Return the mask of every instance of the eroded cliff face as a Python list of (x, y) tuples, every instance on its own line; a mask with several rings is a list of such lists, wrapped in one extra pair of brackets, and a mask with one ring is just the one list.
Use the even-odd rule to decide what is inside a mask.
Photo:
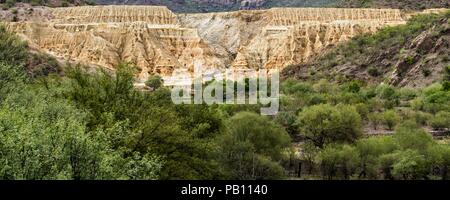
[(252, 9), (259, 8), (264, 5), (267, 1), (268, 0), (193, 0), (201, 4), (216, 4), (228, 6), (239, 5), (239, 8), (242, 9)]
[(275, 8), (270, 10), (256, 11), (242, 11), (226, 13), (193, 14), (189, 15), (180, 15), (179, 18), (183, 25), (188, 27), (197, 28), (200, 34), (221, 56), (226, 58), (225, 63), (237, 68), (249, 68), (280, 69), (292, 64), (296, 64), (308, 61), (311, 57), (318, 54), (324, 47), (344, 41), (361, 34), (372, 33), (385, 26), (405, 23), (405, 19), (399, 10), (359, 9), (283, 8)]
[(113, 69), (114, 66), (123, 61), (136, 65), (139, 71), (139, 79), (144, 80), (151, 74), (158, 74), (167, 75), (177, 68), (186, 68), (192, 71), (194, 59), (199, 60), (207, 67), (224, 66), (222, 62), (199, 36), (196, 29), (181, 27), (176, 17), (171, 11), (164, 7), (118, 6), (106, 6), (104, 7), (80, 7), (51, 9), (52, 16), (51, 20), (35, 22), (30, 21), (7, 24), (8, 28), (21, 35), (33, 46), (61, 58), (87, 64), (95, 64)]
[(50, 15), (45, 18), (6, 24), (8, 28), (28, 40), (30, 45), (64, 59), (111, 68), (119, 62), (124, 61), (135, 64), (139, 70), (138, 77), (143, 81), (151, 74), (170, 75), (174, 69), (186, 69), (193, 72), (194, 61), (203, 63), (203, 70), (233, 68), (269, 69), (282, 68), (290, 64), (305, 62), (315, 55), (319, 54), (322, 48), (361, 34), (374, 32), (384, 26), (404, 23), (404, 18), (399, 10), (353, 9), (278, 8), (267, 10), (198, 14), (182, 14), (176, 15), (165, 7), (149, 6), (97, 6), (93, 7), (48, 8)]

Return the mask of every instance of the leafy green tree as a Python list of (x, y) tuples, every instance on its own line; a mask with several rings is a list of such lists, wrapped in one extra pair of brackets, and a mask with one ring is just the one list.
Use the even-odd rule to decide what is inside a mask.
[(0, 151), (2, 155), (0, 159), (0, 179), (74, 179), (78, 180), (83, 179), (157, 179), (161, 166), (160, 159), (149, 154), (143, 159), (134, 159), (133, 162), (138, 162), (147, 167), (139, 168), (133, 167), (137, 174), (133, 175), (126, 172), (132, 167), (126, 167), (132, 162), (120, 150), (112, 148), (110, 141), (105, 139), (104, 131), (99, 129), (94, 132), (89, 132), (86, 128), (85, 123), (86, 113), (78, 110), (66, 100), (54, 98), (44, 90), (40, 89), (34, 90), (24, 86), (24, 90), (11, 94), (7, 97), (0, 108)]
[(430, 146), (434, 144), (435, 142), (430, 134), (425, 131), (415, 124), (415, 122), (411, 121), (406, 121), (398, 126), (395, 131), (394, 136), (394, 138), (401, 148), (402, 149), (412, 149), (417, 150), (421, 152), (426, 150)]
[(446, 129), (450, 129), (450, 112), (442, 111), (440, 112), (439, 112), (433, 117), (428, 121), (429, 125), (435, 129), (436, 130)]
[(445, 144), (440, 144), (438, 145), (434, 145), (429, 148), (426, 154), (426, 157), (427, 161), (431, 167), (430, 170), (433, 174), (436, 168), (439, 170), (437, 175), (441, 177), (442, 180), (447, 180), (449, 179), (450, 171), (450, 146)]
[(393, 130), (394, 128), (400, 120), (400, 116), (393, 110), (388, 110), (384, 112), (383, 113), (383, 123), (387, 126), (388, 130)]
[(359, 166), (360, 160), (359, 153), (355, 147), (353, 146), (348, 145), (344, 145), (340, 151), (340, 162), (342, 174), (343, 178), (348, 180), (355, 173)]
[(315, 168), (316, 163), (317, 159), (318, 156), (317, 156), (320, 151), (320, 149), (312, 143), (310, 142), (306, 142), (301, 146), (302, 152), (300, 158), (307, 163), (308, 167), (308, 174), (312, 174)]
[(22, 66), (24, 65), (28, 55), (27, 47), (27, 43), (20, 40), (17, 36), (12, 33), (8, 32), (4, 26), (0, 24), (0, 62), (2, 62), (6, 64), (10, 64), (13, 66)]
[(343, 84), (342, 88), (343, 90), (344, 91), (354, 93), (359, 93), (361, 89), (361, 83), (358, 81), (355, 80), (351, 81), (347, 83)]
[(356, 171), (359, 165), (359, 157), (357, 149), (355, 147), (348, 145), (343, 145), (333, 146), (331, 145), (324, 148), (318, 155), (318, 159), (320, 163), (322, 174), (326, 179), (330, 180), (336, 177), (341, 177), (348, 180)]
[(325, 104), (312, 106), (305, 109), (303, 112), (299, 113), (298, 121), (299, 131), (307, 140), (312, 142), (321, 149), (326, 144), (336, 142), (354, 142), (361, 134), (361, 119), (358, 113), (354, 107), (343, 105), (333, 106)]
[(11, 64), (7, 64), (3, 62), (0, 62), (0, 101), (1, 103), (2, 99), (6, 97), (8, 93), (12, 92), (10, 91), (18, 90), (18, 86), (26, 81), (26, 76), (23, 68), (21, 67), (15, 66)]
[(444, 77), (442, 82), (443, 88), (445, 91), (449, 91), (450, 89), (450, 66), (448, 66), (444, 68)]
[(298, 81), (298, 80), (289, 79), (284, 81), (281, 84), (281, 89), (284, 94), (303, 94), (312, 93), (314, 90), (312, 85), (308, 83)]
[(280, 164), (281, 161), (284, 157), (285, 150), (290, 147), (290, 137), (282, 128), (264, 116), (260, 116), (253, 113), (241, 112), (229, 119), (228, 124), (229, 132), (222, 136), (219, 141), (222, 162), (227, 168), (230, 178), (235, 179), (274, 179), (284, 177), (284, 171)]
[(395, 161), (392, 166), (392, 175), (397, 179), (409, 180), (413, 180), (422, 179), (426, 177), (427, 171), (426, 160), (424, 156), (417, 151), (411, 150), (409, 149), (404, 151), (400, 151), (393, 154)]
[(9, 8), (13, 7), (15, 5), (17, 1), (15, 0), (6, 0), (5, 3)]
[(164, 157), (164, 166), (159, 174), (161, 179), (208, 179), (221, 178), (222, 174), (214, 157), (217, 144), (213, 141), (221, 126), (221, 119), (206, 107), (178, 107), (171, 102), (170, 91), (165, 88), (161, 88), (151, 93), (136, 91), (133, 86), (134, 76), (133, 67), (123, 64), (117, 67), (116, 75), (112, 76), (108, 72), (88, 73), (81, 69), (77, 68), (66, 73), (69, 78), (66, 88), (61, 95), (72, 101), (79, 107), (88, 111), (87, 124), (88, 130), (95, 130), (101, 128), (112, 129), (116, 123), (122, 123), (126, 125), (121, 132), (121, 136), (115, 138), (118, 148), (122, 148), (129, 155), (136, 153), (140, 155), (150, 154)]
[(318, 154), (320, 166), (322, 173), (323, 177), (329, 180), (331, 180), (336, 176), (337, 176), (338, 171), (339, 159), (339, 151), (336, 149), (330, 146), (329, 147), (327, 146)]
[(152, 77), (151, 75), (145, 83), (146, 86), (150, 87), (154, 90), (155, 90), (161, 87), (162, 85), (163, 87), (163, 80), (160, 76), (156, 75), (153, 75)]
[(359, 114), (363, 120), (367, 120), (368, 118), (369, 113), (369, 109), (367, 105), (363, 103), (359, 103), (355, 105), (355, 108), (356, 110)]
[(371, 124), (373, 128), (373, 129), (377, 130), (379, 126), (383, 121), (383, 117), (381, 113), (374, 112), (376, 113), (369, 113), (368, 115), (368, 119)]
[(429, 113), (427, 113), (420, 111), (415, 111), (417, 112), (412, 112), (412, 116), (410, 116), (410, 119), (415, 121), (418, 125), (425, 126), (430, 119), (433, 118), (433, 115)]
[(442, 85), (440, 84), (434, 84), (424, 89), (423, 94), (423, 105), (422, 109), (428, 112), (430, 112), (434, 114), (440, 111), (445, 111), (450, 112), (450, 91), (445, 91)]
[(374, 178), (378, 178), (378, 168), (380, 160), (380, 156), (384, 154), (390, 153), (394, 151), (398, 148), (394, 140), (390, 137), (381, 137), (379, 138), (369, 138), (358, 140), (356, 143), (356, 147), (359, 153), (360, 157), (360, 171), (359, 178), (367, 178), (365, 177)]

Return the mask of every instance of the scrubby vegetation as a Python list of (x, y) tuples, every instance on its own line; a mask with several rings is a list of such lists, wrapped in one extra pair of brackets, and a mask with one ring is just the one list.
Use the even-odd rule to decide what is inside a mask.
[[(450, 42), (448, 35), (450, 28), (449, 22), (450, 16), (450, 12), (440, 14), (417, 15), (412, 17), (407, 24), (403, 25), (388, 27), (382, 29), (376, 33), (358, 36), (347, 42), (341, 43), (334, 47), (329, 48), (324, 54), (316, 58), (305, 64), (291, 66), (284, 70), (285, 76), (290, 77), (297, 77), (300, 79), (320, 79), (324, 78), (333, 80), (339, 82), (356, 79), (375, 84), (383, 82), (389, 84), (397, 86), (426, 86), (441, 78), (445, 68), (450, 64), (448, 57), (450, 53), (448, 46)], [(307, 73), (308, 70), (314, 70), (315, 74)]]
[[(316, 82), (301, 82), (294, 80), (286, 80), (282, 87), (284, 94), (282, 112), (277, 116), (279, 123), (283, 124), (286, 130), (295, 130), (290, 132), (294, 139), (300, 137), (301, 163), (309, 170), (304, 170), (302, 175), (310, 178), (319, 176), (325, 179), (448, 179), (448, 164), (443, 164), (450, 158), (447, 154), (450, 148), (449, 143), (440, 143), (431, 136), (448, 135), (449, 118), (448, 113), (450, 100), (447, 96), (448, 92), (438, 83), (427, 88), (419, 89), (396, 88), (386, 85), (371, 86), (354, 81), (339, 85), (328, 83), (324, 80)], [(433, 129), (442, 131), (433, 132)]]
[(385, 0), (263, 0), (258, 2), (258, 4), (252, 4), (251, 1), (228, 1), (226, 2), (218, 0), (205, 1), (197, 0), (185, 0), (181, 1), (167, 0), (113, 0), (96, 0), (97, 3), (102, 4), (125, 4), (134, 5), (138, 4), (149, 5), (163, 5), (176, 12), (212, 12), (236, 10), (241, 8), (250, 9), (266, 9), (276, 7), (333, 7), (356, 8), (392, 8), (412, 10), (417, 10), (431, 8), (436, 8), (449, 7), (450, 4), (444, 0), (429, 0), (425, 1), (417, 0), (403, 0), (399, 1)]
[(368, 8), (393, 8), (411, 10), (417, 10), (431, 8), (438, 8), (449, 7), (450, 3), (446, 1), (438, 0), (420, 1), (422, 0), (402, 0), (398, 1), (386, 0), (341, 0), (336, 4), (340, 7), (345, 7)]
[(72, 6), (87, 5), (95, 5), (95, 1), (93, 0), (51, 0), (53, 1), (47, 0), (0, 0), (0, 2), (5, 10), (13, 7), (18, 3), (27, 3), (33, 6), (37, 6), (62, 7)]
[[(169, 89), (163, 86), (161, 78), (157, 76), (150, 77), (146, 84), (152, 90), (142, 91), (134, 88), (134, 67), (125, 63), (118, 65), (114, 74), (101, 70), (87, 70), (83, 66), (66, 64), (63, 70), (57, 61), (45, 55), (28, 52), (27, 44), (0, 27), (0, 179), (269, 179), (448, 179), (450, 167), (450, 145), (448, 140), (450, 104), (450, 68), (446, 66), (442, 71), (447, 74), (438, 82), (423, 88), (394, 87), (388, 84), (375, 84), (363, 81), (343, 79), (336, 83), (322, 77), (301, 81), (293, 79), (284, 80), (281, 85), (280, 113), (274, 117), (259, 116), (259, 105), (176, 105), (172, 103)], [(383, 45), (385, 40), (398, 39), (390, 33), (398, 30), (389, 30), (384, 39), (370, 42)], [(411, 33), (416, 29), (406, 28)]]

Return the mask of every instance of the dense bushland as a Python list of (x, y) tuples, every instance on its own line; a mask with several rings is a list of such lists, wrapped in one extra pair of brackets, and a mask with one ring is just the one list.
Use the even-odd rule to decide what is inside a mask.
[(170, 90), (163, 86), (161, 77), (153, 76), (145, 83), (151, 90), (143, 91), (134, 88), (134, 68), (124, 63), (117, 66), (115, 73), (99, 70), (86, 69), (82, 66), (68, 64), (62, 69), (56, 61), (45, 55), (28, 52), (26, 44), (4, 29), (0, 29), (0, 179), (282, 179), (286, 178), (341, 179), (448, 179), (450, 154), (448, 137), (450, 112), (449, 67), (445, 68), (443, 79), (425, 88), (399, 88), (384, 84), (372, 84), (354, 80), (344, 80), (337, 85), (326, 79), (315, 79), (304, 81), (290, 79), (283, 81), (280, 112), (276, 117), (259, 116), (259, 105), (173, 105), (170, 96)]

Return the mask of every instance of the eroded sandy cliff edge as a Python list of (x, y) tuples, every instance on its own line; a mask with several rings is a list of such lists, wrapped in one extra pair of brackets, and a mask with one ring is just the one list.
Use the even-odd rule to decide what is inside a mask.
[(231, 67), (242, 68), (271, 69), (282, 68), (290, 64), (305, 62), (313, 56), (319, 54), (322, 48), (361, 34), (374, 32), (385, 26), (404, 23), (406, 18), (399, 10), (389, 9), (277, 8), (268, 10), (197, 14), (184, 14), (176, 15), (165, 7), (149, 6), (88, 6), (84, 7), (60, 8), (49, 8), (50, 17), (6, 24), (8, 28), (24, 37), (32, 46), (64, 59), (111, 68), (122, 60), (135, 64), (140, 69), (139, 78), (145, 80), (148, 75), (153, 73), (168, 75), (175, 69), (182, 68), (192, 71), (194, 61), (202, 63), (204, 69), (223, 69)]

